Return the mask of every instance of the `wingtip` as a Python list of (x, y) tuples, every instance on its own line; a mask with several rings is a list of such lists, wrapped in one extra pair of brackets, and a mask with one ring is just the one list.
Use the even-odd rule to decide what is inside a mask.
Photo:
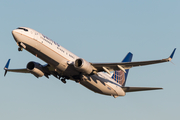
[(10, 60), (9, 58), (4, 68), (5, 70), (8, 69), (11, 58)]
[(9, 64), (11, 59), (9, 59), (6, 64), (4, 68), (5, 71), (4, 76), (6, 76), (8, 67), (9, 67)]
[(171, 61), (173, 57), (176, 50), (176, 48), (175, 48), (169, 57), (169, 61)]
[(133, 55), (132, 52), (127, 53), (130, 55)]

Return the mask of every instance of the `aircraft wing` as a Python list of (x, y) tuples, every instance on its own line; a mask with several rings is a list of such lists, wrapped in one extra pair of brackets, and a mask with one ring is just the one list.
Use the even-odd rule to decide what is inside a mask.
[(23, 68), (25, 69), (7, 69), (5, 68), (6, 71), (13, 72), (26, 73), (30, 73), (27, 69)]
[[(42, 75), (41, 72), (43, 72), (44, 76), (48, 78), (49, 78), (49, 75), (53, 75), (55, 77), (59, 79), (62, 77), (67, 77), (68, 79), (75, 80), (71, 78), (68, 78), (70, 77), (65, 75), (61, 76), (60, 77), (60, 73), (57, 71), (56, 70), (54, 67), (48, 64), (42, 65), (38, 63), (36, 63), (32, 61), (31, 62), (35, 64), (37, 64), (33, 66), (39, 65), (34, 71), (32, 70), (27, 69), (29, 68), (15, 69), (9, 69), (8, 66), (9, 68), (10, 59), (9, 59), (6, 64), (4, 68), (5, 71), (4, 76), (6, 76), (7, 72), (11, 72), (26, 73), (30, 73), (37, 77), (37, 78), (42, 76), (39, 75)], [(40, 74), (38, 73), (36, 73), (36, 71), (40, 71)], [(30, 63), (29, 61), (28, 65)]]
[(26, 68), (20, 69), (8, 69), (10, 61), (10, 59), (9, 59), (4, 68), (5, 71), (4, 76), (6, 75), (8, 71), (13, 72), (26, 73), (30, 73)]
[(160, 88), (146, 87), (122, 87), (122, 89), (126, 92), (134, 92), (141, 91), (154, 90), (162, 89), (164, 88)]
[[(32, 73), (28, 70), (26, 69), (28, 68), (16, 69), (9, 69), (8, 66), (9, 68), (10, 59), (9, 59), (6, 64), (4, 68), (5, 71), (4, 76), (6, 76), (7, 72), (12, 72), (25, 73)], [(47, 63), (46, 65), (43, 65), (42, 68), (45, 73), (46, 73), (45, 75), (47, 78), (49, 74), (50, 75), (51, 70), (50, 72), (51, 67), (51, 65), (50, 67)]]
[(142, 66), (148, 65), (161, 63), (166, 62), (167, 62), (171, 61), (175, 52), (176, 48), (175, 48), (171, 55), (167, 58), (165, 59), (156, 60), (148, 61), (133, 62), (129, 62), (113, 63), (92, 63), (92, 65), (96, 68), (98, 72), (103, 71), (107, 72), (110, 71), (121, 70), (125, 71), (125, 69), (129, 69), (133, 67)]

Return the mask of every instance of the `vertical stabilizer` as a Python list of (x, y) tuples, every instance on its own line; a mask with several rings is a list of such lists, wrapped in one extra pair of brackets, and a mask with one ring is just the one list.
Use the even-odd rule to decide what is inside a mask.
[[(126, 73), (121, 70), (114, 71), (114, 74), (112, 76), (113, 79), (118, 83), (123, 86), (125, 86), (125, 85), (127, 78), (129, 70), (130, 69), (125, 70), (126, 72)], [(130, 51), (122, 61), (123, 62), (131, 62), (133, 55)]]

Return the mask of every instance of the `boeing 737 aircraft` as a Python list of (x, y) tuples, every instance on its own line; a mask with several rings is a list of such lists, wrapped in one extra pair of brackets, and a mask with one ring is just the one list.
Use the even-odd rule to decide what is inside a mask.
[(176, 48), (169, 57), (165, 59), (148, 61), (136, 62), (131, 62), (133, 55), (130, 51), (120, 63), (91, 63), (82, 58), (77, 56), (49, 38), (42, 34), (32, 29), (25, 27), (20, 27), (12, 31), (12, 34), (16, 42), (19, 47), (18, 50), (21, 51), (24, 49), (28, 51), (39, 58), (48, 64), (42, 65), (36, 62), (31, 61), (27, 64), (26, 68), (20, 69), (8, 69), (9, 64), (10, 62), (10, 58), (4, 68), (5, 72), (4, 76), (6, 75), (7, 71), (11, 72), (28, 73), (32, 73), (36, 78), (44, 76), (49, 78), (50, 74), (59, 79), (64, 83), (69, 79), (81, 84), (82, 85), (96, 93), (100, 93), (100, 94), (113, 96), (115, 98), (119, 96), (125, 96), (126, 92), (143, 91), (148, 90), (152, 90), (161, 89), (163, 88), (140, 87), (129, 87), (125, 86), (128, 74), (129, 69), (133, 67), (140, 66), (155, 64), (165, 62), (171, 61), (175, 52)]

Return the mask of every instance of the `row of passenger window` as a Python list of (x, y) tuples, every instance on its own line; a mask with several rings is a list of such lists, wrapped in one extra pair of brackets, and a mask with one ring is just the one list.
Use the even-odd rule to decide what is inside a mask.
[[(66, 55), (68, 55), (72, 58), (74, 59), (74, 56), (70, 54), (66, 53)], [(58, 48), (61, 52), (65, 53), (63, 49), (62, 51), (62, 49), (58, 47)]]

